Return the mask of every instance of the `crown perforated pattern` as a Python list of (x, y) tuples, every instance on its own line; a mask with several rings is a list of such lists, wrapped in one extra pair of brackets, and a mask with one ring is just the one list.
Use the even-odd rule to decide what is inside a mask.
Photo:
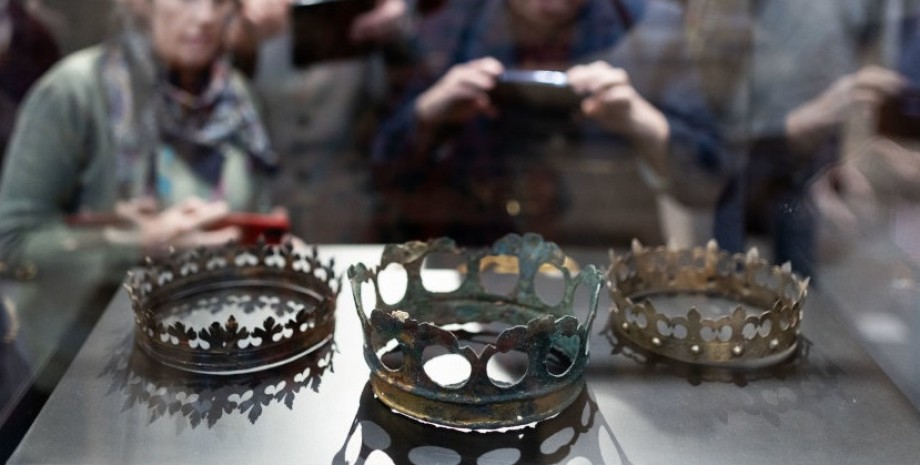
[[(683, 362), (708, 365), (756, 367), (776, 363), (793, 352), (797, 344), (808, 283), (792, 273), (789, 265), (775, 266), (760, 258), (756, 248), (745, 254), (730, 254), (719, 249), (713, 240), (705, 247), (672, 251), (663, 247), (648, 248), (635, 241), (631, 251), (624, 254), (611, 253), (611, 266), (607, 274), (607, 283), (613, 303), (609, 323), (622, 338), (641, 349)], [(652, 301), (657, 297), (696, 295), (736, 302), (716, 316), (705, 316), (695, 307), (686, 308), (681, 315), (669, 316), (657, 309)]]
[[(377, 271), (368, 270), (362, 263), (351, 267), (349, 273), (357, 309), (365, 334), (365, 358), (371, 370), (371, 381), (377, 396), (393, 409), (417, 419), (460, 428), (498, 428), (528, 424), (556, 414), (572, 402), (584, 382), (583, 371), (588, 359), (587, 339), (596, 311), (601, 275), (593, 266), (587, 266), (575, 277), (563, 265), (565, 257), (559, 247), (535, 234), (520, 236), (511, 234), (496, 242), (491, 249), (462, 251), (449, 239), (386, 246)], [(421, 268), (427, 256), (434, 253), (452, 253), (462, 255), (466, 271), (458, 288), (451, 292), (430, 292), (422, 283)], [(433, 347), (446, 348), (450, 355), (462, 357), (470, 367), (468, 378), (454, 384), (442, 384), (431, 378), (423, 367), (425, 350)], [(490, 293), (482, 283), (481, 262), (486, 256), (508, 256), (517, 258), (518, 270), (514, 287), (505, 295)], [(496, 322), (507, 327), (478, 351), (461, 343), (456, 334), (445, 326)], [(488, 376), (489, 359), (513, 351), (526, 354), (526, 369), (516, 382), (500, 382)], [(389, 305), (381, 298), (377, 272), (386, 269), (393, 262), (405, 268), (407, 278), (406, 293), (398, 302)], [(540, 267), (547, 264), (557, 268), (564, 282), (563, 295), (556, 305), (547, 304), (536, 294), (534, 281)], [(587, 316), (580, 323), (573, 310), (576, 290), (586, 287), (589, 296)], [(377, 304), (368, 317), (362, 298), (362, 283), (372, 283)], [(400, 353), (401, 359), (396, 365), (384, 363), (378, 352), (389, 343)], [(563, 368), (554, 370), (553, 359), (563, 361)]]
[(163, 363), (190, 371), (228, 373), (272, 367), (307, 353), (332, 338), (335, 322), (335, 300), (342, 285), (332, 270), (333, 263), (321, 263), (316, 247), (309, 253), (293, 249), (291, 244), (247, 246), (230, 244), (224, 247), (209, 249), (201, 248), (172, 255), (164, 260), (148, 260), (146, 267), (130, 272), (125, 284), (135, 312), (137, 342), (148, 354)]

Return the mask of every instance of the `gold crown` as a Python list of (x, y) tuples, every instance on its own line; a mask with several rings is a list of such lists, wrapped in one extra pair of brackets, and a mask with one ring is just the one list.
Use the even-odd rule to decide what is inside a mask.
[[(481, 430), (523, 426), (558, 414), (578, 396), (584, 384), (583, 372), (588, 359), (587, 345), (590, 328), (595, 316), (602, 275), (592, 266), (587, 266), (574, 278), (565, 266), (565, 256), (557, 245), (535, 234), (520, 235), (510, 234), (496, 242), (491, 249), (464, 251), (448, 238), (386, 246), (379, 267), (373, 272), (360, 263), (351, 267), (348, 272), (365, 338), (364, 354), (371, 371), (371, 383), (377, 398), (394, 410), (418, 420), (456, 428)], [(458, 288), (451, 292), (433, 292), (424, 287), (420, 269), (430, 254), (454, 254), (463, 260), (466, 272)], [(481, 278), (482, 262), (489, 256), (509, 256), (517, 258), (516, 286), (506, 294), (488, 291)], [(425, 352), (438, 347), (469, 366), (468, 375), (461, 381), (450, 383), (439, 382), (429, 375)], [(561, 300), (555, 305), (545, 303), (536, 292), (534, 280), (542, 264), (549, 264), (561, 273), (564, 286)], [(402, 265), (407, 277), (406, 292), (398, 302), (389, 305), (381, 296), (378, 273), (394, 263)], [(490, 372), (490, 363), (510, 353), (526, 355), (525, 369), (512, 380), (496, 379)], [(586, 286), (589, 296), (587, 317), (580, 323), (573, 310), (576, 288)], [(508, 325), (496, 335), (483, 332), (477, 336), (488, 336), (488, 342), (464, 335), (477, 332), (469, 329), (470, 324), (495, 324)], [(362, 299), (362, 284), (372, 282), (376, 296), (375, 308), (367, 316)], [(387, 355), (396, 352), (401, 360), (395, 364), (387, 362)], [(476, 341), (481, 348), (478, 353), (468, 341)]]
[[(801, 279), (791, 271), (789, 264), (775, 266), (760, 258), (755, 247), (746, 254), (731, 254), (720, 249), (715, 241), (710, 241), (706, 247), (678, 250), (644, 247), (637, 241), (633, 241), (631, 252), (620, 254), (610, 251), (611, 265), (607, 273), (607, 284), (613, 302), (608, 323), (620, 338), (641, 350), (684, 363), (714, 366), (755, 368), (779, 362), (794, 352), (800, 337), (800, 327), (809, 279)], [(697, 299), (700, 303), (673, 313), (657, 310), (654, 300), (663, 308), (679, 306), (682, 299), (684, 304)], [(704, 315), (699, 309), (703, 304), (711, 309)]]
[(148, 258), (146, 267), (128, 273), (125, 285), (131, 299), (135, 314), (137, 344), (149, 355), (159, 362), (184, 370), (203, 373), (234, 374), (274, 367), (300, 357), (318, 348), (331, 339), (335, 326), (334, 309), (342, 281), (334, 275), (332, 262), (322, 264), (314, 247), (311, 254), (294, 250), (291, 244), (246, 246), (231, 243), (224, 247), (188, 250), (157, 261)]

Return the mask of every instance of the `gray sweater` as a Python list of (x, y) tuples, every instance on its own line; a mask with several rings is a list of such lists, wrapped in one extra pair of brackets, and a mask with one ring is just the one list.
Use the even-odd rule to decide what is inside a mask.
[[(102, 227), (68, 226), (67, 216), (78, 213), (110, 213), (119, 199), (115, 154), (106, 97), (100, 76), (100, 64), (103, 46), (96, 46), (73, 54), (56, 65), (37, 83), (22, 108), (6, 157), (6, 164), (0, 184), (0, 259), (13, 269), (24, 267), (41, 273), (44, 267), (58, 265), (63, 260), (79, 260), (88, 268), (110, 270), (118, 276), (141, 258), (138, 246), (112, 244), (107, 241)], [(233, 187), (228, 200), (234, 210), (255, 209), (259, 192), (257, 181), (246, 165), (245, 156), (240, 150), (231, 150), (225, 163), (223, 184)], [(168, 172), (185, 193), (199, 193), (208, 187), (182, 166), (172, 166)], [(231, 82), (251, 98), (241, 78), (237, 74)]]

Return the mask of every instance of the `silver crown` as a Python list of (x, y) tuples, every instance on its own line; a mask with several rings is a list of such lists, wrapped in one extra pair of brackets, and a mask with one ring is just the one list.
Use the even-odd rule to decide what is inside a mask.
[(332, 260), (327, 264), (320, 262), (315, 246), (310, 254), (295, 249), (289, 243), (281, 246), (265, 245), (246, 246), (234, 244), (212, 249), (200, 248), (170, 255), (161, 261), (148, 258), (146, 267), (128, 273), (125, 285), (133, 304), (136, 325), (135, 338), (138, 345), (149, 355), (160, 362), (184, 370), (207, 373), (232, 374), (269, 368), (303, 356), (332, 339), (335, 325), (335, 306), (342, 280), (334, 275)]

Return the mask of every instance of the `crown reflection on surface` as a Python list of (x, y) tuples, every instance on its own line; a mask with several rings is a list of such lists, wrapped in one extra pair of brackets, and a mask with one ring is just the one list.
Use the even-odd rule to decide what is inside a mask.
[[(809, 279), (802, 280), (793, 273), (788, 263), (781, 267), (772, 265), (759, 257), (756, 248), (745, 254), (733, 254), (720, 250), (715, 241), (710, 241), (707, 246), (681, 250), (670, 250), (664, 247), (648, 248), (634, 240), (631, 252), (619, 255), (611, 251), (611, 265), (607, 273), (607, 284), (613, 303), (610, 313), (609, 326), (626, 342), (648, 352), (686, 363), (715, 366), (756, 368), (778, 362), (793, 353), (797, 345)], [(695, 296), (707, 299), (723, 299), (734, 303), (716, 316), (705, 316), (694, 306), (673, 317), (655, 308), (654, 301), (689, 299)]]
[(334, 275), (332, 260), (327, 264), (320, 261), (315, 247), (309, 252), (294, 249), (291, 244), (246, 246), (231, 243), (224, 247), (188, 250), (161, 260), (147, 259), (147, 266), (129, 273), (125, 284), (135, 312), (135, 341), (146, 353), (159, 362), (187, 371), (222, 374), (233, 374), (270, 368), (287, 362), (311, 352), (331, 339), (335, 325), (335, 303), (342, 281)]
[[(557, 245), (535, 234), (519, 235), (509, 234), (489, 248), (465, 252), (447, 238), (386, 246), (376, 272), (360, 264), (352, 266), (348, 272), (365, 339), (364, 353), (371, 372), (371, 384), (378, 398), (395, 411), (419, 420), (456, 428), (485, 430), (527, 425), (558, 414), (578, 396), (584, 384), (583, 371), (588, 360), (587, 341), (596, 310), (602, 275), (592, 266), (585, 267), (574, 278), (564, 264), (565, 256)], [(426, 257), (435, 253), (457, 254), (467, 271), (456, 290), (449, 292), (431, 292), (422, 283), (421, 269)], [(517, 258), (516, 284), (506, 295), (487, 291), (481, 272), (483, 259), (492, 256)], [(468, 376), (460, 382), (442, 383), (428, 375), (425, 349), (440, 348), (470, 367)], [(407, 281), (405, 294), (395, 304), (387, 304), (381, 296), (377, 273), (395, 262), (405, 269)], [(559, 270), (564, 284), (562, 299), (555, 305), (546, 304), (536, 293), (534, 280), (542, 264)], [(474, 323), (508, 325), (497, 336), (482, 344), (478, 353), (468, 344), (461, 343), (461, 331), (447, 329)], [(515, 381), (498, 380), (489, 373), (490, 362), (512, 352), (526, 356), (525, 369)], [(586, 318), (580, 323), (574, 312), (575, 291), (581, 286), (587, 287), (589, 298)], [(375, 308), (367, 315), (362, 298), (362, 286), (371, 282), (377, 298)], [(385, 353), (399, 353), (399, 363), (387, 362)]]

